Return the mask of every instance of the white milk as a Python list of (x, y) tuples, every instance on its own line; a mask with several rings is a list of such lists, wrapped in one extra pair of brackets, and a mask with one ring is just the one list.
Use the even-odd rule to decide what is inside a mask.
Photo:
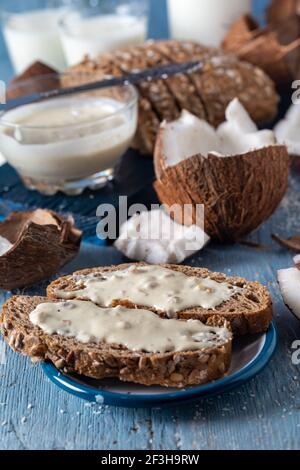
[(73, 65), (80, 62), (86, 54), (93, 58), (105, 52), (114, 50), (122, 47), (139, 44), (145, 41), (147, 33), (147, 22), (145, 17), (140, 18), (132, 16), (114, 14), (98, 16), (84, 17), (77, 13), (73, 13), (68, 15), (61, 25), (61, 39), (66, 58), (68, 65)]
[(251, 11), (251, 0), (168, 0), (168, 8), (170, 25), (172, 37), (176, 39), (194, 40), (209, 46), (219, 46), (225, 35), (229, 27), (237, 18), (243, 14)]
[(36, 61), (41, 61), (58, 70), (62, 70), (65, 66), (65, 61), (59, 35), (58, 22), (59, 19), (66, 10), (62, 8), (58, 9), (36, 10), (24, 13), (13, 14), (7, 18), (3, 31), (11, 59), (16, 73), (21, 73), (29, 66)]
[[(136, 127), (136, 114), (131, 110), (124, 110), (115, 114), (118, 109), (123, 108), (123, 104), (111, 98), (75, 97), (53, 99), (47, 102), (25, 106), (9, 112), (2, 118), (19, 125), (15, 127), (5, 126), (3, 120), (0, 129), (0, 149), (11, 165), (17, 169), (21, 176), (48, 183), (55, 183), (62, 181), (74, 180), (87, 177), (95, 173), (112, 168), (120, 157), (127, 149), (134, 135)], [(103, 121), (104, 116), (108, 118)]]

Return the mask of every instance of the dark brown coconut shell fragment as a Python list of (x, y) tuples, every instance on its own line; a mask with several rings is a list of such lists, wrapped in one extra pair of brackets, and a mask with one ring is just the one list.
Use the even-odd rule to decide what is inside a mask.
[(300, 236), (293, 236), (286, 239), (284, 239), (274, 234), (272, 234), (272, 239), (280, 245), (285, 248), (287, 248), (294, 251), (299, 253), (300, 251)]
[[(51, 89), (59, 88), (60, 82), (58, 72), (54, 69), (41, 62), (37, 61), (29, 67), (21, 74), (15, 77), (9, 84), (7, 90), (7, 100), (11, 100), (25, 95), (34, 93), (47, 91)], [(41, 77), (41, 80), (36, 80), (31, 82), (34, 78)]]
[(292, 16), (296, 15), (300, 15), (300, 0), (272, 0), (271, 5), (267, 9), (266, 15), (268, 23), (273, 26), (277, 26), (281, 24), (286, 20)]
[(244, 15), (233, 23), (224, 40), (222, 46), (225, 51), (234, 53), (241, 59), (259, 67), (263, 70), (275, 81), (278, 86), (286, 85), (295, 78), (299, 69), (300, 47), (300, 17), (292, 16), (287, 16), (284, 22), (271, 22), (267, 28), (260, 28), (258, 24), (251, 15)]
[[(206, 157), (197, 155), (187, 159), (172, 167), (165, 168), (161, 154), (157, 147), (155, 156), (156, 164), (156, 171), (158, 178), (154, 186), (160, 201), (167, 206), (178, 204), (182, 207), (186, 204), (190, 204), (192, 208), (192, 222), (196, 224), (196, 204), (203, 204), (205, 208), (205, 230), (212, 238), (224, 241), (235, 241), (254, 230), (273, 213), (281, 201), (287, 189), (290, 160), (285, 146), (276, 145), (235, 156), (225, 157), (210, 154)], [(180, 223), (184, 222), (178, 213), (170, 214)], [(159, 152), (161, 158), (156, 157)]]
[[(276, 31), (279, 42), (283, 45), (288, 45), (300, 38), (300, 0), (273, 0), (270, 6), (267, 10), (267, 19), (268, 25), (271, 29)], [(287, 59), (286, 59), (294, 79), (299, 79), (300, 48), (299, 48), (288, 54)]]
[(289, 55), (297, 51), (300, 45), (300, 42), (297, 40), (288, 45), (284, 46), (280, 44), (276, 32), (272, 31), (268, 31), (256, 38), (239, 50), (238, 55), (240, 58), (258, 66), (264, 70), (277, 84), (279, 86), (289, 83), (293, 78), (292, 71), (289, 64)]
[(2, 256), (0, 256), (0, 287), (7, 290), (29, 286), (41, 281), (58, 272), (60, 268), (75, 257), (79, 250), (81, 239), (81, 231), (75, 228), (73, 219), (65, 219), (54, 212), (48, 210), (38, 209), (32, 212), (14, 212), (4, 221), (0, 223), (0, 235), (10, 241), (14, 246)]
[(250, 15), (246, 14), (237, 19), (232, 25), (226, 35), (223, 41), (222, 45), (223, 49), (229, 52), (237, 53), (240, 49), (254, 39), (259, 35), (261, 31), (258, 24), (254, 18)]

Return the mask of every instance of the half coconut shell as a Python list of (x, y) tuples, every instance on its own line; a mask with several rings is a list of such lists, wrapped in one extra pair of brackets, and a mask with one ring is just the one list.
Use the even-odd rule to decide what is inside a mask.
[(261, 32), (259, 25), (254, 18), (250, 14), (246, 14), (237, 19), (231, 26), (226, 35), (223, 41), (222, 46), (226, 51), (235, 53), (258, 36)]
[(298, 63), (300, 43), (299, 39), (300, 27), (300, 22), (295, 18), (291, 17), (283, 24), (261, 29), (250, 15), (244, 15), (232, 24), (223, 42), (222, 46), (225, 51), (234, 53), (241, 59), (259, 67), (267, 73), (276, 83), (279, 86), (285, 85), (294, 79), (299, 69)]
[(268, 23), (273, 26), (277, 26), (283, 23), (284, 21), (293, 16), (300, 16), (300, 0), (272, 0), (271, 5), (267, 8), (266, 15)]
[(82, 232), (75, 228), (73, 219), (65, 219), (54, 212), (48, 210), (38, 209), (31, 212), (14, 212), (4, 221), (0, 223), (0, 235), (13, 244), (12, 248), (0, 257), (0, 287), (7, 290), (29, 286), (39, 282), (58, 272), (61, 267), (74, 258), (79, 251)]
[[(204, 230), (210, 236), (221, 241), (236, 241), (254, 230), (273, 213), (281, 201), (287, 189), (290, 160), (286, 147), (279, 144), (240, 155), (225, 157), (210, 154), (206, 157), (202, 155), (195, 155), (173, 166), (165, 168), (162, 158), (156, 155), (156, 170), (158, 178), (154, 185), (157, 194), (160, 200), (167, 208), (175, 204), (183, 205), (188, 204), (192, 206), (192, 222), (196, 223), (197, 214), (196, 205), (203, 204), (205, 208), (205, 217)], [(177, 212), (169, 212), (178, 223), (183, 223)], [(157, 152), (159, 152), (159, 147), (158, 143)]]

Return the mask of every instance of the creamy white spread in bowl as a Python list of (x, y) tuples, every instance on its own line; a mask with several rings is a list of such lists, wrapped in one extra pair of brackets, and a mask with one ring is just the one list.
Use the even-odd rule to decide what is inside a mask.
[[(18, 172), (26, 185), (47, 194), (53, 194), (59, 190), (72, 194), (78, 194), (87, 186), (97, 188), (111, 178), (113, 173), (112, 169), (128, 148), (135, 133), (137, 124), (137, 94), (133, 86), (128, 85), (122, 87), (110, 88), (95, 92), (84, 93), (46, 100), (33, 104), (21, 106), (0, 115), (0, 151), (6, 159)], [(45, 76), (25, 82), (22, 94), (30, 94), (32, 89), (39, 89), (38, 81), (46, 80)], [(23, 86), (18, 82), (18, 90)]]

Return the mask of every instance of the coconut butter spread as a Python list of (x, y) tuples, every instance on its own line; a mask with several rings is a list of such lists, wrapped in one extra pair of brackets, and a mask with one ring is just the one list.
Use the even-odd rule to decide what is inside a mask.
[(217, 282), (209, 278), (204, 278), (188, 276), (181, 272), (153, 265), (143, 266), (137, 266), (133, 265), (126, 269), (108, 272), (94, 273), (84, 276), (78, 275), (75, 279), (78, 290), (69, 291), (65, 290), (55, 290), (56, 297), (66, 299), (79, 298), (91, 301), (103, 307), (110, 307), (115, 300), (128, 300), (137, 305), (153, 308), (166, 312), (169, 316), (173, 316), (178, 312), (194, 307), (201, 307), (207, 309), (213, 309), (230, 299), (239, 289), (225, 282)]
[(30, 315), (30, 321), (48, 334), (58, 334), (63, 336), (72, 337), (83, 343), (89, 342), (115, 344), (121, 345), (132, 351), (142, 351), (156, 353), (161, 353), (173, 351), (184, 351), (199, 350), (205, 348), (214, 347), (231, 339), (231, 334), (227, 328), (209, 327), (197, 320), (189, 320), (163, 319), (150, 311), (142, 309), (130, 309), (120, 306), (112, 308), (103, 308), (87, 301), (74, 300), (56, 303), (40, 303)]
[[(7, 112), (3, 118), (4, 123), (0, 130), (0, 140), (1, 152), (21, 174), (39, 180), (53, 182), (82, 178), (113, 167), (119, 158), (127, 149), (136, 129), (136, 116), (134, 112), (125, 111), (121, 102), (110, 98), (90, 96), (74, 96), (54, 99), (19, 107)], [(6, 121), (14, 125), (5, 125)]]

